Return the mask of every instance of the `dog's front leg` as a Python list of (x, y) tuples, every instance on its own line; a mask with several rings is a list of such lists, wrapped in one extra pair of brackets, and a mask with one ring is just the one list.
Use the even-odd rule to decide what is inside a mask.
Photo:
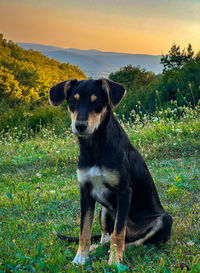
[(79, 240), (79, 247), (76, 255), (73, 261), (74, 264), (84, 264), (89, 257), (90, 240), (90, 236), (95, 206), (95, 201), (90, 195), (89, 188), (87, 184), (81, 186), (81, 222)]
[(125, 241), (126, 227), (129, 211), (131, 199), (131, 192), (132, 192), (130, 188), (126, 188), (124, 191), (118, 193), (117, 196), (117, 212), (115, 221), (114, 228), (111, 238), (110, 251), (109, 264), (119, 263), (123, 261), (123, 254)]

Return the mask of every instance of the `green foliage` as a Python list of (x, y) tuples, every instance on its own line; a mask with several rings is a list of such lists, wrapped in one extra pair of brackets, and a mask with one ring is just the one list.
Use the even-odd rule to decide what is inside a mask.
[[(0, 201), (1, 227), (0, 240), (0, 272), (50, 272), (54, 273), (65, 272), (148, 272), (160, 273), (167, 272), (179, 273), (200, 271), (200, 213), (199, 195), (200, 189), (200, 145), (200, 110), (198, 105), (193, 110), (190, 106), (178, 107), (173, 104), (174, 108), (157, 112), (154, 116), (135, 114), (134, 122), (130, 121), (120, 121), (132, 142), (146, 159), (148, 165), (158, 189), (159, 194), (165, 209), (173, 215), (174, 220), (172, 236), (169, 242), (159, 247), (151, 245), (147, 246), (131, 247), (124, 252), (124, 265), (109, 266), (107, 263), (109, 254), (109, 244), (98, 248), (90, 254), (90, 259), (85, 266), (73, 266), (72, 262), (77, 250), (77, 244), (69, 244), (59, 239), (53, 234), (53, 230), (73, 236), (78, 236), (80, 221), (80, 204), (79, 186), (77, 182), (76, 172), (79, 150), (76, 137), (66, 128), (63, 133), (55, 134), (52, 128), (42, 128), (33, 138), (28, 136), (23, 139), (12, 131), (8, 131), (6, 135), (0, 138), (0, 180), (1, 186)], [(100, 234), (99, 215), (99, 207), (97, 205), (92, 233)], [(20, 133), (20, 127), (15, 129)]]
[[(116, 110), (116, 112), (121, 116), (129, 117), (132, 111), (141, 112), (150, 114), (159, 109), (167, 109), (171, 100), (176, 101), (178, 105), (182, 106), (185, 105), (189, 105), (196, 106), (200, 97), (200, 56), (198, 53), (194, 58), (193, 56), (194, 52), (192, 50), (191, 45), (188, 46), (187, 53), (185, 51), (181, 52), (179, 46), (173, 45), (169, 55), (163, 56), (161, 62), (165, 65), (164, 72), (157, 76), (151, 74), (151, 72), (142, 71), (138, 68), (134, 68), (130, 66), (120, 69), (120, 71), (110, 74), (110, 79), (123, 83), (124, 83), (127, 88), (127, 95), (123, 98), (122, 102)], [(152, 75), (146, 80), (145, 80), (148, 75)], [(183, 59), (182, 61), (178, 59), (179, 57)], [(139, 110), (138, 104), (141, 106)]]
[[(65, 124), (69, 125), (69, 119), (66, 105), (54, 109), (48, 106), (48, 99), (47, 101), (49, 87), (58, 82), (70, 78), (75, 78), (80, 79), (85, 78), (84, 73), (79, 70), (77, 66), (73, 66), (69, 64), (62, 64), (52, 59), (51, 60), (40, 53), (32, 50), (24, 50), (11, 42), (7, 42), (0, 34), (0, 132), (4, 134), (17, 127), (23, 135), (33, 135), (43, 127), (54, 128), (57, 133), (61, 131)], [(161, 61), (164, 66), (164, 72), (157, 76), (153, 73), (139, 67), (135, 67), (128, 65), (116, 72), (110, 74), (109, 78), (125, 85), (127, 93), (120, 104), (115, 111), (121, 118), (126, 117), (128, 120), (130, 116), (134, 118), (133, 112), (151, 115), (156, 111), (171, 107), (171, 100), (176, 101), (178, 106), (189, 105), (196, 106), (200, 97), (200, 56), (198, 53), (194, 58), (194, 53), (190, 44), (186, 50), (181, 51), (179, 46), (174, 44), (168, 54), (162, 57)]]
[[(200, 129), (200, 105), (196, 106), (194, 110), (192, 107), (184, 106), (179, 107), (174, 103), (168, 109), (156, 112), (152, 115), (144, 114), (139, 110), (139, 114), (133, 111), (128, 121), (126, 120), (120, 122), (124, 128), (128, 133), (135, 146), (142, 152), (143, 156), (149, 159), (153, 159), (163, 157), (169, 158), (170, 157), (177, 157), (181, 156), (183, 151), (186, 155), (187, 154), (195, 153), (195, 151), (199, 151), (199, 145), (200, 137), (199, 139)], [(140, 105), (137, 107), (140, 109)]]
[(0, 36), (0, 131), (3, 135), (9, 132), (12, 129), (15, 135), (20, 135), (22, 139), (26, 136), (32, 136), (42, 128), (47, 126), (53, 128), (55, 132), (62, 132), (62, 128), (66, 128), (70, 123), (66, 104), (61, 107), (54, 109), (48, 104), (48, 91), (51, 86), (61, 81), (73, 78), (80, 80), (86, 77), (84, 73), (76, 66), (65, 63), (61, 64), (61, 63), (47, 57), (36, 51), (30, 50), (23, 50), (22, 48), (10, 41), (8, 42), (4, 39), (2, 33)]
[(12, 134), (12, 136), (17, 138), (22, 139), (33, 136), (43, 129), (47, 127), (49, 130), (53, 130), (54, 134), (63, 134), (66, 129), (70, 127), (70, 118), (67, 109), (66, 103), (61, 106), (54, 108), (51, 105), (47, 104), (32, 107), (31, 105), (25, 105), (17, 104), (9, 107), (5, 100), (1, 100), (0, 105), (0, 137)]
[(125, 116), (127, 118), (131, 117), (130, 116), (132, 111), (136, 111), (138, 114), (138, 105), (139, 103), (142, 107), (140, 109), (143, 113), (145, 112), (149, 114), (154, 112), (156, 110), (157, 98), (156, 91), (158, 86), (158, 82), (160, 82), (156, 79), (150, 83), (146, 85), (138, 87), (139, 86), (134, 86), (128, 89), (127, 88), (127, 93), (120, 104), (115, 111), (121, 117)]
[(164, 73), (162, 78), (159, 84), (158, 89), (161, 95), (161, 100), (165, 103), (171, 100), (177, 100), (178, 104), (182, 105), (190, 102), (194, 107), (200, 98), (200, 57), (197, 56), (179, 69), (175, 68)]
[(51, 86), (61, 81), (73, 78), (80, 80), (86, 78), (85, 74), (76, 66), (68, 63), (64, 64), (49, 58), (36, 51), (23, 49), (17, 45), (10, 41), (8, 42), (4, 39), (2, 33), (0, 36), (0, 99), (4, 98), (13, 103), (33, 104), (35, 103), (39, 104), (48, 100), (48, 91)]
[(142, 69), (138, 66), (139, 67), (133, 67), (132, 65), (128, 65), (124, 67), (120, 69), (121, 70), (110, 74), (109, 77), (112, 80), (116, 82), (122, 83), (128, 89), (135, 86), (138, 87), (145, 85), (149, 83), (154, 79), (155, 79), (155, 74), (152, 72), (148, 72), (144, 69)]
[[(156, 80), (156, 77), (154, 73), (150, 71), (147, 72), (145, 69), (141, 69), (140, 67), (134, 67), (130, 65), (129, 65), (122, 68), (118, 71), (110, 74), (109, 77), (111, 80), (124, 84), (127, 90), (127, 93), (118, 107), (116, 111), (116, 112), (120, 114), (120, 116), (124, 115), (128, 117), (133, 109), (134, 109), (138, 102), (143, 97), (145, 89), (152, 84), (155, 84)], [(155, 98), (151, 97), (152, 98), (150, 99), (155, 101)]]
[(164, 70), (162, 71), (167, 72), (165, 71), (170, 70), (176, 68), (180, 69), (181, 67), (191, 61), (193, 57), (194, 53), (194, 52), (192, 49), (192, 45), (190, 44), (188, 45), (187, 50), (186, 52), (185, 49), (181, 52), (180, 47), (179, 45), (173, 44), (170, 50), (167, 55), (162, 55), (161, 62), (161, 63), (164, 67)]

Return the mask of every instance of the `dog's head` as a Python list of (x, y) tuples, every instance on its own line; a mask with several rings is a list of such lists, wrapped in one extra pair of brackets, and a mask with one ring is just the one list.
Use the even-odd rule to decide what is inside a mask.
[(59, 83), (51, 88), (49, 92), (49, 96), (50, 104), (54, 106), (58, 106), (65, 100), (67, 100), (69, 113), (70, 113), (72, 122), (72, 130), (74, 134), (81, 135), (89, 135), (93, 133), (99, 126), (104, 119), (106, 113), (108, 109), (112, 109), (116, 107), (119, 103), (124, 95), (126, 91), (124, 87), (120, 84), (107, 79), (91, 80), (84, 80), (78, 81), (74, 79)]

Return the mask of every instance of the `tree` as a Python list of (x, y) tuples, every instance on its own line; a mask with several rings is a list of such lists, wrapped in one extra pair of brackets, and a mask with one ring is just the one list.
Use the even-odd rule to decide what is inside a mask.
[(179, 69), (193, 59), (194, 52), (192, 49), (192, 45), (190, 44), (188, 44), (187, 50), (186, 52), (184, 48), (181, 52), (180, 46), (174, 43), (168, 53), (169, 54), (163, 55), (162, 55), (160, 63), (164, 66), (163, 72), (165, 72), (176, 68)]
[(9, 99), (7, 100), (17, 101), (22, 99), (22, 90), (19, 85), (18, 81), (15, 79), (13, 75), (9, 73), (9, 70), (0, 66), (0, 99), (5, 98)]
[(62, 64), (54, 59), (50, 59), (39, 52), (32, 50), (24, 50), (16, 44), (11, 41), (7, 41), (4, 39), (2, 34), (0, 34), (0, 99), (11, 101), (14, 103), (37, 104), (41, 104), (48, 101), (48, 91), (51, 86), (57, 83), (68, 79), (75, 78), (79, 80), (86, 78), (86, 75), (77, 66), (66, 63)]
[(154, 79), (155, 79), (155, 75), (154, 73), (150, 71), (146, 71), (145, 69), (141, 69), (139, 66), (135, 67), (131, 65), (127, 65), (126, 67), (120, 68), (120, 70), (116, 72), (110, 74), (109, 77), (111, 80), (124, 84), (127, 89), (137, 85), (137, 86), (141, 86), (145, 85), (149, 83)]

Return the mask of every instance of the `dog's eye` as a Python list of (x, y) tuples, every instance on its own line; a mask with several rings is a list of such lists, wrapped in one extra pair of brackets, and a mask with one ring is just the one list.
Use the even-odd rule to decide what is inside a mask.
[(100, 100), (95, 100), (93, 103), (93, 109), (96, 110), (94, 111), (98, 113), (102, 110), (103, 106), (103, 102)]
[(68, 101), (70, 102), (69, 103), (72, 105), (78, 105), (78, 101), (76, 99), (72, 99)]
[(96, 99), (93, 103), (94, 105), (98, 105), (102, 104), (102, 101), (98, 99)]

